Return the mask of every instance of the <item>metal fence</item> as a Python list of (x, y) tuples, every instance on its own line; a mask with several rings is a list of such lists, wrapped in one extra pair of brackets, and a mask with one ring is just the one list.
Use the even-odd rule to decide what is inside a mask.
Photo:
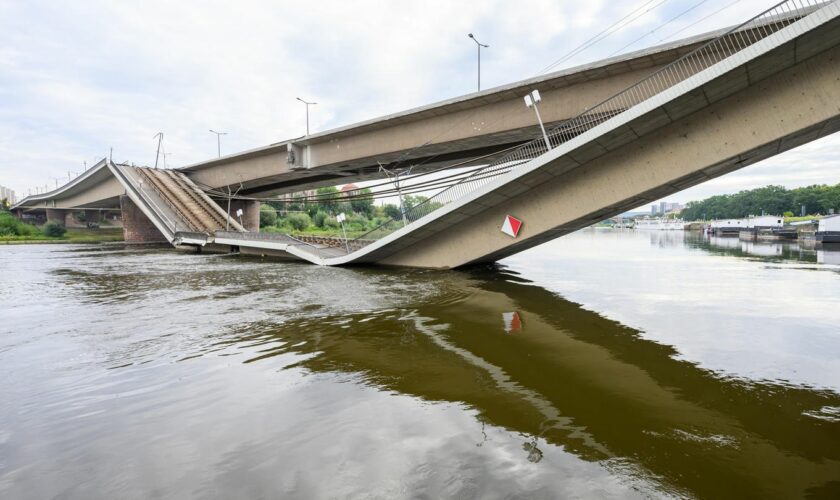
[[(722, 34), (651, 74), (637, 83), (551, 129), (548, 136), (552, 149), (597, 126), (735, 54), (793, 23), (830, 2), (810, 0), (786, 0)], [(378, 227), (356, 238), (354, 249), (379, 239), (405, 226), (466, 195), (538, 157), (549, 151), (541, 134), (533, 140), (517, 148), (458, 182), (442, 189), (423, 202), (405, 210), (405, 222), (401, 219), (390, 219)]]

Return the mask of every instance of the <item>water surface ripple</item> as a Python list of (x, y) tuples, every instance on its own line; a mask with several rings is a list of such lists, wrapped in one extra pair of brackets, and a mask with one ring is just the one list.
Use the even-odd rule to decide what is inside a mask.
[(839, 498), (840, 482), (840, 253), (790, 244), (762, 244), (673, 233), (584, 230), (489, 267), (455, 272), (395, 269), (327, 268), (226, 255), (202, 255), (122, 245), (41, 245), (0, 247), (0, 498), (800, 498)]

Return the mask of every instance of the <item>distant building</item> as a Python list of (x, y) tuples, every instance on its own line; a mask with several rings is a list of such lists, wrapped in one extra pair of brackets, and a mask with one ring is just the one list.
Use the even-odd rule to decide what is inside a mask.
[(668, 210), (668, 205), (670, 205), (666, 202), (660, 202), (659, 207), (658, 213), (663, 214), (665, 214)]
[(658, 205), (654, 204), (652, 205), (651, 206), (651, 215), (656, 215), (657, 213), (657, 206)]
[(11, 206), (17, 202), (15, 194), (15, 191), (0, 185), (0, 201), (6, 199)]
[(348, 195), (349, 196), (353, 192), (359, 189), (359, 187), (355, 184), (351, 183), (345, 185), (340, 188), (340, 192), (344, 195)]

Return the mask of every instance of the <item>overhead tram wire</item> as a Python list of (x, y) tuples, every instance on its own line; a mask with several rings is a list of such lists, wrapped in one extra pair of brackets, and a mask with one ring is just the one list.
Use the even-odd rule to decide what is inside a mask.
[[(648, 0), (599, 33), (542, 70), (539, 75), (547, 71), (596, 44), (625, 27), (643, 15), (659, 7), (670, 0)], [(343, 201), (390, 198), (398, 192), (395, 188), (375, 192), (355, 194), (342, 194), (336, 197), (333, 193), (315, 196), (299, 197), (294, 200), (282, 200), (275, 198), (263, 198), (238, 196), (234, 199), (285, 203)], [(417, 193), (435, 187), (448, 187), (441, 181), (450, 180), (450, 185), (455, 185), (486, 167), (480, 166), (448, 176), (406, 186), (403, 192)], [(396, 168), (403, 164), (411, 153), (431, 143), (437, 138), (445, 134), (475, 116), (473, 112), (425, 142), (402, 153), (400, 157), (385, 164), (388, 168)], [(482, 157), (472, 159), (448, 165), (426, 172), (418, 173), (406, 178), (406, 181), (431, 175), (440, 171), (455, 168), (459, 165), (476, 161)], [(702, 0), (628, 45), (635, 43), (695, 9), (709, 0)], [(668, 36), (672, 36), (741, 1), (736, 0), (727, 6), (709, 15), (687, 27)], [(208, 193), (224, 198), (230, 195), (211, 189)], [(425, 164), (440, 155), (432, 155), (414, 166)], [(507, 167), (503, 164), (493, 168), (491, 176)], [(373, 188), (393, 184), (389, 181), (366, 187)], [(517, 145), (484, 157), (516, 149)], [(481, 178), (487, 177), (488, 172), (479, 174)]]
[[(574, 54), (564, 56), (564, 59), (554, 63), (539, 73), (541, 74), (572, 56), (593, 45), (615, 31), (608, 33), (600, 38), (597, 37), (612, 29), (637, 12), (652, 3), (657, 2), (654, 6), (649, 8), (618, 28), (619, 30), (642, 15), (670, 0), (649, 0), (632, 11), (619, 20), (595, 37), (593, 37), (585, 47), (579, 47), (573, 51)], [(467, 121), (475, 116), (476, 112), (474, 111), (466, 116), (432, 138), (419, 145), (412, 148), (406, 151), (397, 159), (384, 164), (386, 168), (395, 169), (404, 163), (407, 156), (413, 152), (429, 144), (437, 138), (441, 136)], [(432, 159), (438, 155), (434, 155), (431, 159), (421, 162), (421, 164)], [(423, 174), (428, 175), (429, 173)]]
[[(594, 36), (585, 41), (557, 60), (539, 71), (538, 74), (543, 74), (566, 61), (618, 31), (645, 14), (665, 3), (670, 0), (649, 0), (633, 10), (617, 21)], [(659, 2), (623, 24), (620, 24), (653, 2)], [(617, 25), (617, 29), (613, 30)]]
[[(239, 196), (234, 196), (233, 199), (242, 200), (281, 203), (319, 203), (335, 201), (347, 201), (390, 198), (397, 194), (397, 189), (386, 190), (367, 193), (349, 194), (330, 193), (325, 195), (297, 197), (292, 200), (284, 200), (276, 198), (270, 198)], [(420, 183), (407, 185), (401, 189), (404, 194), (420, 193), (434, 188), (447, 187), (457, 183), (485, 167), (480, 166), (473, 169), (442, 178), (433, 179)], [(228, 194), (214, 190), (205, 192), (213, 196), (227, 198)]]
[[(537, 73), (537, 75), (542, 74), (599, 42), (611, 34), (620, 30), (643, 15), (669, 1), (670, 0), (647, 0), (647, 1), (627, 14), (594, 37), (591, 38), (561, 58)], [(396, 168), (403, 163), (405, 157), (412, 152), (432, 142), (434, 138), (407, 151), (397, 160), (386, 165), (389, 168)], [(444, 133), (460, 125), (475, 115), (475, 111), (469, 115), (454, 124), (436, 137), (440, 137)], [(627, 19), (654, 2), (657, 3), (640, 13), (628, 21), (622, 24)]]
[(659, 42), (664, 42), (674, 38), (676, 35), (680, 34), (713, 16), (718, 14), (723, 11), (728, 9), (741, 2), (741, 0), (736, 0), (729, 3), (696, 21), (665, 37), (659, 40)]
[[(542, 74), (601, 41), (610, 35), (619, 31), (643, 15), (655, 9), (668, 2), (670, 0), (650, 0), (640, 5), (599, 33), (574, 49), (561, 58), (540, 71), (538, 74)], [(702, 1), (659, 26), (639, 39), (635, 40), (633, 43), (657, 31), (668, 24), (698, 7), (709, 0), (702, 0)], [(733, 3), (715, 12), (722, 11), (741, 0), (736, 0)], [(422, 145), (405, 152), (408, 153), (422, 146)], [(646, 9), (644, 8), (655, 2), (656, 3)], [(454, 124), (449, 130), (463, 121)], [(714, 14), (714, 13), (703, 18), (703, 20)], [(423, 144), (424, 145), (429, 144), (431, 140)], [(408, 155), (403, 153), (403, 157)], [(400, 159), (397, 164), (401, 162)]]
[(622, 53), (624, 50), (645, 38), (692, 11), (698, 7), (708, 2), (710, 0), (702, 0), (668, 20), (654, 29), (645, 34), (622, 47), (608, 56), (609, 57)]
[[(319, 203), (335, 201), (347, 201), (390, 198), (397, 194), (397, 189), (390, 189), (381, 191), (351, 195), (344, 193), (330, 193), (324, 196), (304, 197), (299, 197), (292, 200), (283, 200), (275, 198), (266, 198), (242, 196), (234, 196), (233, 199), (252, 201), (260, 201), (282, 203), (297, 203), (304, 202)], [(432, 189), (449, 187), (485, 168), (485, 166), (480, 166), (473, 169), (442, 178), (432, 179), (426, 182), (408, 185), (402, 188), (403, 193), (420, 193)], [(510, 169), (513, 165), (499, 165), (483, 173), (475, 178), (483, 178), (498, 175), (499, 171)], [(212, 196), (227, 198), (227, 193), (215, 191), (205, 191)]]
[[(426, 172), (419, 173), (405, 178), (406, 182), (445, 170), (449, 170), (465, 164), (471, 163), (516, 149), (519, 145), (506, 148), (490, 154), (474, 157), (451, 164)], [(444, 179), (457, 178), (464, 177), (480, 169), (486, 167), (480, 165), (468, 170), (460, 172), (443, 177), (431, 179), (423, 183), (411, 184), (405, 186), (410, 189), (419, 186), (423, 186), (431, 183), (435, 184)], [(304, 197), (299, 197), (294, 202), (301, 200), (314, 202), (344, 200), (361, 197), (362, 196), (358, 196), (342, 194), (340, 197), (336, 197), (332, 194)], [(199, 182), (207, 193), (217, 197), (227, 198), (228, 194)], [(252, 201), (282, 202), (285, 200), (280, 200), (276, 198), (265, 198), (241, 196), (237, 196), (233, 199), (238, 199)], [(365, 188), (374, 188), (393, 184), (387, 181), (369, 186)], [(396, 193), (396, 190), (384, 190), (373, 194), (388, 193)]]

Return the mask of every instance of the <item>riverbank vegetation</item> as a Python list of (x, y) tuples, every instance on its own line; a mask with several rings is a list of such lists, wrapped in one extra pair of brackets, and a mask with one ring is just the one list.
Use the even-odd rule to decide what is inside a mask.
[[(260, 219), (261, 231), (320, 236), (343, 236), (342, 228), (337, 218), (338, 214), (345, 213), (344, 229), (348, 237), (354, 238), (394, 221), (402, 221), (402, 215), (398, 206), (394, 204), (375, 205), (371, 199), (354, 199), (347, 201), (340, 201), (340, 192), (335, 187), (319, 188), (316, 194), (329, 200), (315, 203), (295, 202), (290, 203), (276, 202), (266, 202), (261, 206)], [(403, 198), (404, 208), (414, 219), (418, 218), (420, 211), (424, 214), (440, 207), (441, 203), (431, 202), (427, 197), (408, 195)], [(369, 189), (361, 189), (360, 193), (369, 193)]]
[(87, 243), (123, 241), (123, 232), (121, 228), (67, 228), (54, 222), (50, 222), (40, 227), (22, 222), (8, 211), (0, 210), (0, 244), (23, 243)]
[(4, 210), (0, 210), (0, 240), (23, 239), (33, 239), (41, 237), (46, 237), (36, 226), (24, 223), (16, 218), (13, 214)]
[(805, 206), (805, 214), (829, 214), (832, 210), (836, 213), (840, 212), (840, 184), (832, 186), (828, 185), (819, 185), (790, 189), (780, 186), (770, 186), (744, 191), (730, 195), (718, 195), (698, 201), (689, 202), (680, 214), (684, 220), (742, 218), (752, 215), (766, 214), (792, 216), (801, 214), (802, 207)]

